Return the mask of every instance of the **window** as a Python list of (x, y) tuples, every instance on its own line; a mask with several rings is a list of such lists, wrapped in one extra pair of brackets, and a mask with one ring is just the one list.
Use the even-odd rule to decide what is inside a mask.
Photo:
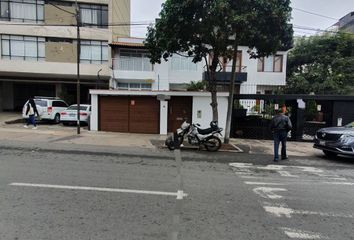
[(123, 90), (151, 90), (152, 88), (152, 84), (140, 83), (118, 83), (118, 89)]
[(42, 107), (47, 107), (47, 101), (41, 100), (34, 100), (35, 104)]
[(80, 10), (81, 22), (84, 26), (92, 26), (102, 28), (108, 28), (108, 6), (106, 5), (96, 5), (84, 4), (80, 4), (79, 6)]
[(0, 0), (0, 20), (5, 21), (23, 22), (42, 23), (44, 22), (44, 0)]
[(188, 57), (184, 57), (176, 54), (172, 56), (171, 67), (172, 71), (197, 71), (197, 64), (196, 64), (192, 62), (192, 58)]
[(65, 102), (61, 101), (53, 101), (52, 104), (53, 107), (62, 107), (66, 108), (67, 106), (67, 104)]
[(102, 41), (81, 41), (81, 50), (80, 59), (82, 63), (101, 64), (108, 62), (108, 42)]
[(10, 35), (1, 35), (1, 55), (2, 59), (20, 60), (37, 61), (45, 61), (45, 38), (35, 37), (24, 36)]
[(128, 71), (151, 71), (153, 70), (153, 66), (150, 62), (149, 58), (147, 56), (147, 52), (138, 50), (120, 50), (120, 52), (119, 59), (114, 60), (115, 64), (113, 65), (117, 66), (118, 65), (119, 70)]
[(274, 56), (270, 56), (266, 58), (262, 58), (258, 59), (258, 67), (257, 65), (258, 72), (281, 72), (284, 70), (282, 69), (283, 63), (283, 55), (276, 55)]
[[(242, 51), (238, 51), (237, 54), (236, 68), (236, 72), (241, 72), (243, 70), (242, 67)], [(230, 60), (230, 61), (227, 59), (224, 60), (223, 70), (226, 72), (232, 72), (233, 59)]]

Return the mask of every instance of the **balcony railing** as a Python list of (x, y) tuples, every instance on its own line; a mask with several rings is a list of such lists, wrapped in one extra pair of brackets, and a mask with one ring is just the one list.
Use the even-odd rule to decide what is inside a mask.
[[(230, 83), (232, 72), (231, 68), (226, 68), (226, 69), (225, 73), (224, 71), (216, 72), (216, 74), (215, 75), (217, 84), (221, 85), (225, 85)], [(235, 83), (239, 83), (246, 82), (247, 80), (247, 67), (245, 66), (240, 66), (242, 67), (238, 67), (237, 66), (235, 80), (234, 78)], [(203, 76), (204, 80), (208, 80), (209, 79), (208, 74), (205, 70)]]
[(144, 58), (124, 57), (121, 56), (121, 57), (113, 59), (113, 70), (127, 71), (150, 72), (154, 70), (153, 67), (153, 66), (148, 58)]

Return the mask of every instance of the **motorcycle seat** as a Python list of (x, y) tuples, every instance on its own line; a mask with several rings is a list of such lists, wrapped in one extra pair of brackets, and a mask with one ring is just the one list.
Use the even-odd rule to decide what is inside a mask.
[(204, 135), (210, 134), (214, 131), (213, 130), (212, 128), (203, 129), (197, 128), (199, 134)]

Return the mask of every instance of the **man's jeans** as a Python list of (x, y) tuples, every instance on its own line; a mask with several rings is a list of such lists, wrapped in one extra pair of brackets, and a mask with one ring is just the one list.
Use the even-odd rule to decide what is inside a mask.
[(279, 158), (279, 149), (280, 141), (282, 144), (281, 155), (282, 159), (285, 159), (287, 157), (286, 152), (286, 148), (287, 132), (284, 130), (280, 131), (278, 131), (274, 132), (273, 137), (274, 135), (274, 159), (276, 162)]
[(36, 126), (36, 124), (35, 115), (29, 115), (29, 117), (27, 121), (27, 125), (28, 125), (32, 124), (35, 128)]

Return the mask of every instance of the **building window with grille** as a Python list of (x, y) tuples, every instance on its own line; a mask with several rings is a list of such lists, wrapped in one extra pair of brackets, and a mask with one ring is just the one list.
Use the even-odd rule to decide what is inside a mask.
[(118, 82), (117, 87), (118, 85), (118, 89), (123, 90), (151, 90), (152, 88), (152, 84), (148, 83), (122, 83)]
[(197, 71), (197, 64), (193, 63), (191, 57), (186, 57), (178, 55), (177, 56), (176, 54), (172, 56), (171, 65), (172, 72), (173, 71), (187, 71), (192, 72)]
[(81, 4), (79, 5), (80, 11), (81, 23), (85, 26), (91, 27), (89, 26), (103, 28), (108, 28), (108, 6), (106, 5), (101, 5), (85, 4)]
[(270, 56), (266, 58), (263, 57), (258, 59), (258, 68), (257, 66), (258, 72), (283, 72), (283, 55), (276, 55), (274, 56)]
[(104, 41), (81, 41), (81, 51), (80, 60), (82, 63), (99, 64), (103, 64), (108, 62), (108, 42)]
[(37, 37), (24, 36), (10, 35), (1, 35), (1, 58), (4, 59), (15, 60), (38, 61), (45, 61), (45, 38)]
[(23, 22), (38, 23), (44, 23), (44, 0), (0, 0), (0, 20), (3, 21)]
[(137, 50), (133, 50), (122, 49), (119, 53), (118, 58), (113, 59), (114, 68), (115, 70), (130, 71), (149, 71), (153, 71), (153, 66), (150, 61), (150, 60), (147, 55), (148, 55), (146, 51)]

